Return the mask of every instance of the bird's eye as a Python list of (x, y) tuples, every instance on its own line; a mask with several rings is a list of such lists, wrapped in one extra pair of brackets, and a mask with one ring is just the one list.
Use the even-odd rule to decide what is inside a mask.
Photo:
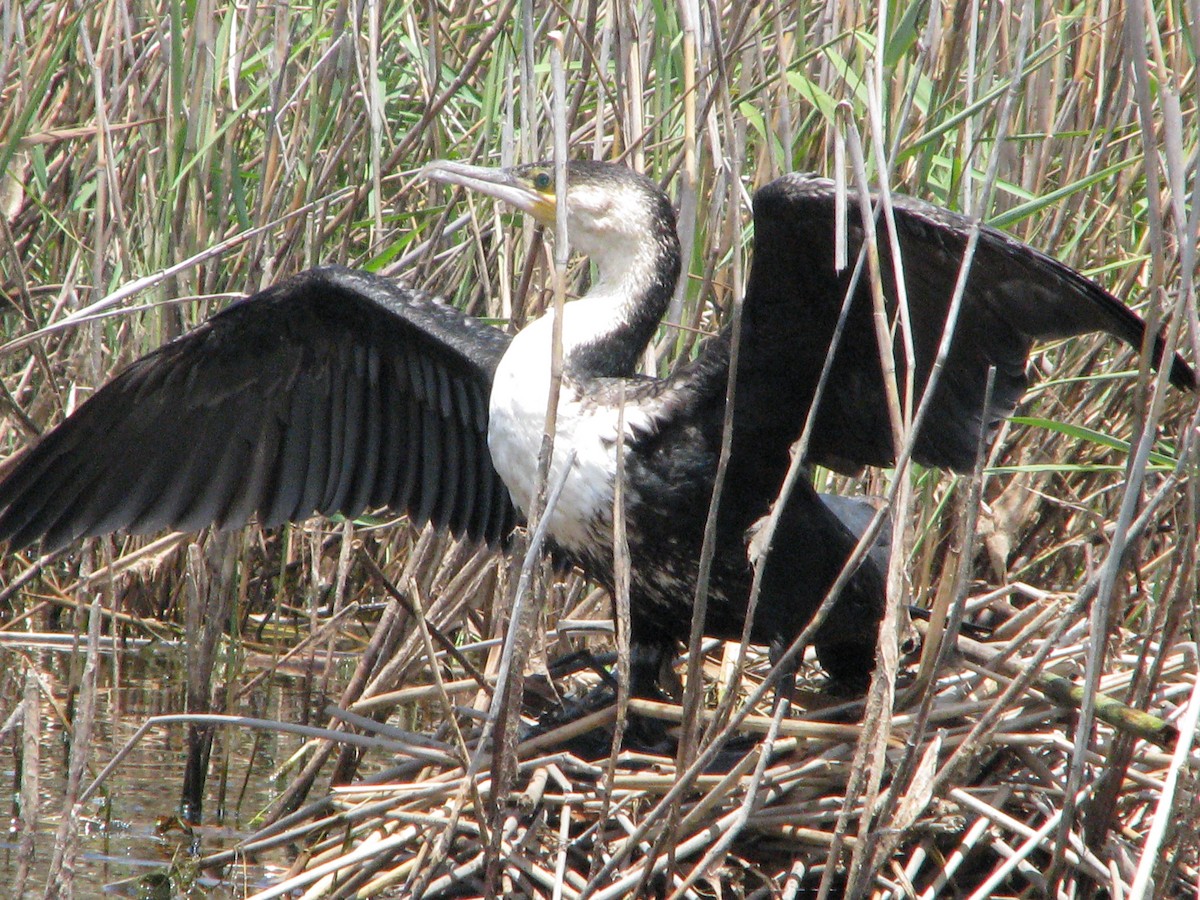
[(534, 186), (539, 190), (547, 190), (551, 185), (552, 180), (550, 174), (546, 172), (538, 172), (533, 179)]

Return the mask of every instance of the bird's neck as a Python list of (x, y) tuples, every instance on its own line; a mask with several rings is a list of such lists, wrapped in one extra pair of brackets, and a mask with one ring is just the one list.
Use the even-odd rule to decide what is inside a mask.
[[(640, 360), (670, 302), (680, 271), (680, 253), (677, 239), (672, 228), (668, 233), (644, 236), (631, 246), (581, 247), (597, 267), (596, 281), (586, 295), (565, 305), (563, 316), (563, 357), (565, 374), (574, 378), (629, 376), (636, 372)], [(553, 323), (547, 316), (547, 326)]]

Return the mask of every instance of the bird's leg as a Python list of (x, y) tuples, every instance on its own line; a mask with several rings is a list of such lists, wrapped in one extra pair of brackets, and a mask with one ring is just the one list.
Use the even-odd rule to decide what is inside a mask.
[[(785, 704), (784, 717), (788, 715), (795, 698), (796, 678), (798, 667), (794, 659), (781, 672), (776, 685), (776, 693), (775, 697), (776, 705)], [(768, 657), (773, 667), (778, 664), (788, 649), (790, 642), (778, 637), (769, 642)]]
[(630, 646), (630, 681), (629, 688), (630, 696), (650, 700), (666, 702), (670, 699), (667, 692), (662, 689), (661, 682), (664, 671), (668, 667), (676, 649), (674, 642), (644, 641), (632, 636)]
[[(661, 677), (676, 652), (676, 642), (672, 639), (664, 639), (660, 633), (648, 638), (644, 633), (645, 628), (639, 628), (639, 620), (635, 617), (631, 623), (630, 650), (630, 676), (629, 693), (631, 697), (663, 702), (670, 699), (661, 686)], [(628, 716), (624, 737), (625, 746), (641, 750), (656, 752), (668, 750), (672, 744), (664, 724), (661, 720), (631, 712)]]

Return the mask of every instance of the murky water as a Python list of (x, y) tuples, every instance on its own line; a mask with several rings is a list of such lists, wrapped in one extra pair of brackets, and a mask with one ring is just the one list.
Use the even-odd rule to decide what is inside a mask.
[[(166, 724), (150, 729), (106, 781), (103, 790), (86, 804), (83, 835), (75, 870), (76, 897), (243, 897), (290, 862), (284, 853), (258, 859), (235, 874), (236, 882), (215, 880), (200, 872), (188, 892), (179, 887), (191, 879), (177, 877), (195, 856), (231, 847), (252, 830), (255, 819), (277, 794), (285, 765), (303, 743), (299, 736), (231, 727), (216, 730), (199, 828), (187, 829), (178, 820), (187, 752), (187, 725)], [(39, 803), (33, 865), (21, 896), (42, 897), (61, 817), (69, 757), (69, 738), (62, 711), (72, 709), (83, 651), (15, 643), (11, 634), (0, 647), (0, 726), (20, 702), (27, 671), (37, 672), (43, 685), (38, 700), (40, 726)], [(85, 785), (92, 781), (149, 717), (185, 712), (185, 661), (181, 648), (158, 645), (103, 654), (95, 724)], [(227, 712), (296, 723), (308, 721), (325, 703), (317, 677), (272, 675), (244, 696), (231, 698)], [(10, 729), (0, 742), (0, 795), (5, 827), (0, 837), (0, 897), (15, 896), (20, 838), (21, 742), (19, 729)], [(334, 670), (334, 691), (346, 675), (346, 664)], [(250, 676), (244, 670), (237, 683), (244, 684)]]

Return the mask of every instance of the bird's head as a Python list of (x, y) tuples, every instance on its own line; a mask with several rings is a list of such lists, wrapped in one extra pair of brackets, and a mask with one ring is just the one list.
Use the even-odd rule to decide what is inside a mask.
[[(646, 246), (675, 240), (675, 215), (668, 199), (651, 180), (620, 164), (592, 161), (572, 161), (567, 164), (567, 224), (569, 239), (575, 249), (591, 257), (600, 269), (621, 270), (644, 253)], [(559, 200), (553, 163), (538, 163), (502, 168), (491, 168), (439, 160), (426, 166), (423, 174), (434, 180), (463, 187), (494, 197), (530, 215), (546, 227), (554, 227)]]

